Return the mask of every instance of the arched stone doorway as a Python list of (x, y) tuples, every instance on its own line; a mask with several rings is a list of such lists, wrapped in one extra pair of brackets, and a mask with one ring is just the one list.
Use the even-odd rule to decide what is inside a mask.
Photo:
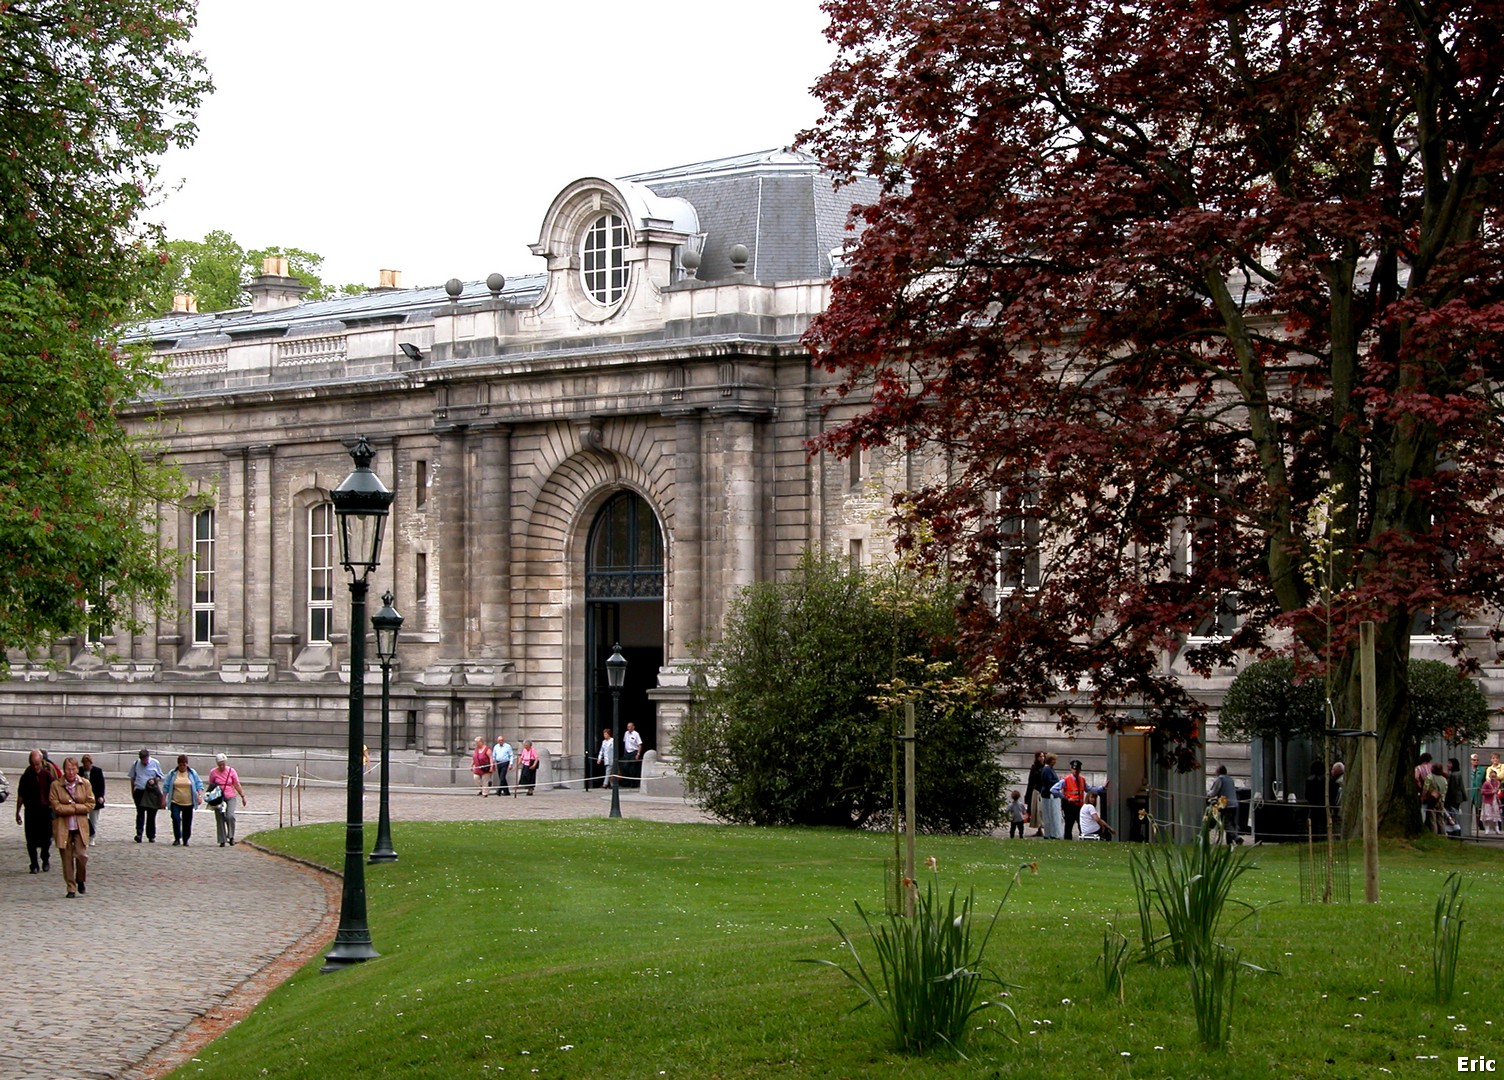
[[(626, 723), (633, 722), (643, 739), (643, 750), (658, 749), (655, 706), (646, 694), (656, 686), (658, 673), (664, 661), (664, 542), (658, 520), (644, 497), (632, 491), (618, 491), (601, 507), (590, 527), (586, 548), (585, 573), (587, 664), (585, 724), (586, 775), (591, 786), (601, 782), (595, 760), (603, 727), (612, 727), (619, 747)], [(618, 642), (628, 665), (619, 704), (619, 723), (613, 723), (613, 702), (605, 662)]]

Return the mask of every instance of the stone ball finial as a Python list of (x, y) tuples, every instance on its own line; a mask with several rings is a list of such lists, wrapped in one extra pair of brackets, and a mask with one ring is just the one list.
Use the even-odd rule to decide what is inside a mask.
[(702, 262), (701, 253), (691, 248), (687, 248), (681, 253), (680, 262), (690, 278), (694, 278)]
[(459, 278), (455, 277), (449, 279), (445, 284), (445, 291), (451, 298), (457, 300), (461, 295), (463, 291), (463, 283)]
[(492, 273), (486, 279), (486, 285), (493, 298), (499, 296), (506, 283), (505, 277), (499, 273)]
[(744, 272), (750, 257), (750, 252), (745, 244), (735, 244), (729, 249), (728, 256), (735, 272)]

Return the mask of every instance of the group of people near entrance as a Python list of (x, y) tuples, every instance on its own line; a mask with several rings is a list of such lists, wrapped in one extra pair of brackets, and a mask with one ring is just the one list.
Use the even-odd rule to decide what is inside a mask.
[(489, 747), (483, 737), (476, 736), (471, 757), (471, 767), (478, 794), (484, 798), (494, 790), (500, 797), (514, 793), (507, 781), (514, 764), (517, 768), (516, 794), (534, 795), (539, 758), (531, 740), (524, 740), (522, 750), (516, 752), (504, 735), (497, 734), (494, 747)]
[(1428, 829), (1442, 835), (1462, 836), (1464, 815), (1463, 804), (1471, 802), (1475, 836), (1504, 835), (1504, 768), (1498, 752), (1492, 752), (1488, 766), (1482, 764), (1477, 753), (1471, 755), (1468, 768), (1465, 772), (1457, 758), (1449, 758), (1444, 765), (1429, 753), (1422, 753), (1413, 772), (1421, 805), (1422, 823)]
[(1025, 793), (1011, 792), (1009, 808), (1010, 836), (1023, 837), (1026, 823), (1035, 825), (1033, 836), (1049, 839), (1071, 839), (1074, 834), (1084, 841), (1110, 838), (1115, 830), (1101, 817), (1098, 801), (1108, 786), (1092, 784), (1083, 774), (1081, 760), (1071, 760), (1069, 773), (1061, 777), (1056, 771), (1057, 755), (1044, 751), (1037, 751), (1031, 766)]
[[(90, 756), (66, 757), (59, 769), (44, 750), (32, 749), (28, 766), (17, 785), (16, 822), (24, 827), (31, 874), (51, 871), (51, 849), (55, 845), (60, 856), (67, 899), (87, 894), (88, 849), (98, 831), (99, 811), (105, 805), (106, 777)], [(187, 846), (191, 838), (194, 810), (208, 803), (214, 810), (219, 847), (235, 844), (235, 808), (246, 801), (239, 777), (224, 753), (218, 754), (206, 786), (185, 755), (178, 755), (176, 768), (167, 773), (144, 747), (127, 772), (135, 808), (135, 843), (156, 841), (156, 815), (163, 809), (170, 810), (175, 846)]]

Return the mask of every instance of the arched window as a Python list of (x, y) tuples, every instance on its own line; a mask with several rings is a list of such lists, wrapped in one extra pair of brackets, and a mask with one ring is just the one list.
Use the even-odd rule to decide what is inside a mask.
[(588, 599), (660, 599), (664, 593), (664, 560), (662, 536), (652, 510), (642, 497), (632, 492), (619, 492), (601, 508), (592, 526), (587, 546), (586, 593)]
[(597, 217), (584, 234), (581, 251), (581, 275), (586, 294), (597, 304), (607, 306), (617, 303), (625, 293), (629, 274), (626, 258), (629, 241), (628, 230), (622, 218), (612, 212)]

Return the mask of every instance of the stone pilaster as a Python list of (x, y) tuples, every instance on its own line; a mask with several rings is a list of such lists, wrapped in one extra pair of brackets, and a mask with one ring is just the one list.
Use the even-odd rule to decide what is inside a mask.
[(440, 589), (438, 593), (440, 639), (448, 656), (469, 655), (469, 627), (471, 614), (468, 559), (470, 555), (471, 530), (466, 431), (459, 429), (440, 433), (430, 503), (438, 511), (429, 536), (438, 554)]
[(507, 656), (510, 651), (511, 479), (511, 450), (510, 429), (499, 429), (473, 437), (468, 481), (470, 526), (468, 530), (470, 602), (477, 610), (467, 612), (467, 622), (476, 627), (468, 644), (468, 655), (490, 658)]
[(689, 656), (689, 644), (703, 636), (705, 623), (704, 598), (704, 480), (702, 458), (701, 417), (695, 412), (676, 417), (674, 471), (674, 513), (669, 561), (671, 577), (668, 583), (669, 623), (666, 656), (670, 662)]

